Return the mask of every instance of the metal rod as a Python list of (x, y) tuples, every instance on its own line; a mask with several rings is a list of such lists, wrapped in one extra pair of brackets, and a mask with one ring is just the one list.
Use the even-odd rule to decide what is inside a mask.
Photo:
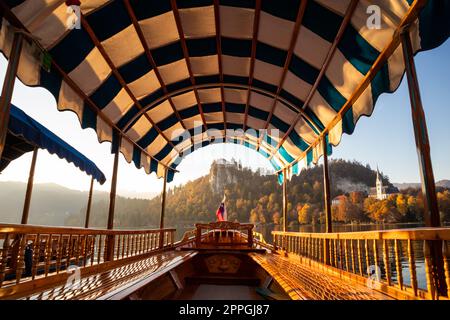
[(283, 231), (286, 232), (287, 230), (287, 207), (288, 203), (287, 198), (287, 185), (286, 170), (283, 170)]
[(10, 105), (11, 101), (16, 77), (19, 63), (20, 57), (23, 41), (23, 37), (21, 33), (15, 33), (13, 39), (11, 51), (4, 81), (0, 98), (0, 159), (1, 159), (5, 145), (6, 137), (8, 129), (10, 112)]
[(324, 190), (324, 202), (325, 216), (326, 230), (327, 234), (332, 232), (332, 227), (331, 204), (331, 195), (330, 188), (329, 169), (328, 164), (327, 143), (325, 139), (323, 141), (323, 168)]
[(88, 228), (89, 226), (90, 217), (92, 201), (93, 189), (94, 182), (94, 178), (92, 176), (90, 184), (90, 188), (88, 198), (86, 213), (85, 220), (85, 228)]
[(27, 224), (29, 215), (29, 212), (30, 206), (33, 187), (35, 169), (38, 151), (38, 147), (34, 147), (33, 154), (30, 168), (29, 175), (26, 192), (23, 209), (22, 215), (21, 224)]
[[(430, 148), (428, 134), (425, 116), (421, 99), (420, 91), (411, 42), (409, 28), (405, 28), (401, 34), (401, 40), (410, 97), (413, 124), (416, 147), (418, 156), (424, 207), (424, 219), (427, 227), (437, 227), (441, 226), (434, 177), (430, 153)], [(434, 278), (434, 284), (440, 295), (446, 295), (446, 287), (443, 264), (442, 245), (441, 241), (430, 241), (430, 252), (433, 270), (431, 272)]]

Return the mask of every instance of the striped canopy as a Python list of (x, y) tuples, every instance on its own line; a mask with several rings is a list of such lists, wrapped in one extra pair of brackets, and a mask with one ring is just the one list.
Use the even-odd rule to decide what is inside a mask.
[[(399, 85), (405, 69), (399, 35), (408, 26), (414, 53), (439, 46), (450, 34), (450, 1), (442, 0), (308, 0), (273, 1), (247, 0), (81, 0), (80, 15), (76, 6), (68, 6), (78, 1), (46, 0), (7, 0), (1, 2), (3, 19), (0, 34), (0, 50), (9, 57), (13, 26), (27, 30), (36, 41), (24, 44), (18, 75), (26, 85), (46, 87), (56, 98), (59, 110), (71, 110), (77, 114), (82, 127), (95, 129), (100, 141), (111, 141), (114, 151), (119, 150), (127, 160), (148, 173), (155, 172), (171, 181), (176, 168), (183, 156), (202, 146), (219, 142), (233, 142), (255, 150), (269, 159), (276, 170), (286, 169), (289, 176), (312, 162), (316, 163), (323, 152), (323, 142), (327, 144), (329, 154), (333, 145), (338, 145), (343, 133), (352, 134), (361, 115), (371, 115), (376, 101), (381, 93), (394, 91)], [(48, 68), (42, 59), (51, 62)]]

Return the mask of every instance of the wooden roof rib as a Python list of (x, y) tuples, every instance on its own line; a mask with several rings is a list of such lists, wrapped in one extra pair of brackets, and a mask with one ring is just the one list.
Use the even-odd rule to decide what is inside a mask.
[[(107, 53), (91, 28), (87, 20), (85, 19), (83, 14), (81, 14), (81, 21), (82, 25), (85, 29), (91, 38), (95, 45), (102, 55), (105, 60), (108, 64), (112, 71), (114, 75), (138, 108), (142, 110), (143, 108), (140, 103), (130, 89), (118, 71), (116, 67)], [(147, 113), (143, 113), (145, 117), (149, 122), (167, 142), (169, 144), (176, 150), (176, 146), (173, 143), (162, 131), (158, 126), (151, 118)]]
[[(326, 127), (315, 141), (298, 157), (294, 161), (294, 162), (286, 167), (290, 167), (295, 163), (306, 157), (308, 152), (312, 150), (316, 146), (323, 140), (326, 134), (341, 120), (343, 116), (357, 100), (375, 77), (378, 71), (382, 68), (384, 64), (400, 44), (400, 34), (404, 29), (407, 26), (416, 19), (420, 11), (426, 3), (426, 0), (416, 0), (411, 6), (399, 25), (396, 29), (392, 39), (379, 56), (369, 71), (345, 104), (339, 111), (333, 119)], [(275, 173), (281, 173), (281, 170), (280, 170)]]
[[(168, 94), (167, 86), (165, 84), (158, 69), (150, 50), (148, 46), (141, 28), (137, 20), (133, 9), (130, 4), (129, 0), (124, 0), (124, 4), (131, 19), (134, 27), (135, 28), (141, 43), (144, 49), (147, 58), (149, 62), (152, 67), (164, 93), (164, 94)], [(173, 111), (184, 130), (187, 130), (186, 126), (184, 122), (181, 118), (171, 98), (169, 96), (167, 99)], [(193, 139), (191, 136), (191, 144), (194, 145)], [(142, 109), (146, 109), (145, 107)]]
[(194, 93), (197, 101), (198, 107), (203, 124), (205, 130), (208, 130), (207, 122), (206, 122), (202, 106), (198, 92), (195, 87), (196, 83), (193, 73), (188, 50), (183, 29), (180, 18), (180, 16), (176, 1), (177, 0), (170, 0), (171, 5), (175, 19), (180, 40), (182, 48), (185, 61), (188, 69), (190, 81), (194, 89)]
[[(280, 80), (279, 84), (277, 87), (277, 91), (269, 114), (267, 120), (265, 124), (265, 130), (267, 130), (276, 107), (278, 101), (278, 97), (283, 87), (284, 82), (291, 60), (293, 53), (295, 47), (302, 22), (303, 18), (308, 2), (308, 0), (303, 0), (305, 1), (301, 1), (298, 11), (288, 51)], [(262, 143), (263, 136), (261, 136), (258, 145)], [(272, 153), (275, 154), (276, 150)], [(269, 160), (274, 156), (272, 155)]]
[(255, 62), (256, 56), (256, 48), (258, 36), (259, 27), (259, 23), (261, 10), (261, 0), (256, 0), (255, 7), (254, 19), (253, 28), (253, 34), (251, 51), (250, 66), (248, 84), (248, 88), (247, 99), (245, 108), (244, 119), (243, 130), (246, 131), (247, 129), (247, 124), (248, 114), (252, 84), (254, 73)]
[(221, 42), (220, 19), (220, 15), (219, 2), (218, 0), (214, 0), (214, 13), (215, 17), (216, 39), (216, 44), (218, 57), (219, 77), (221, 84), (220, 88), (221, 94), (221, 102), (223, 117), (224, 126), (225, 134), (225, 140), (226, 142), (227, 130), (227, 121), (225, 105), (225, 98), (223, 82), (223, 74), (222, 53)]
[[(303, 110), (308, 106), (313, 96), (317, 90), (318, 86), (320, 82), (324, 76), (329, 65), (333, 57), (339, 43), (349, 23), (359, 1), (360, 0), (352, 0), (347, 9), (346, 13), (342, 22), (340, 28), (328, 53), (319, 74), (306, 99), (302, 107)], [(284, 135), (271, 155), (270, 160), (283, 144), (296, 125), (300, 119), (300, 113), (294, 120), (289, 129)]]

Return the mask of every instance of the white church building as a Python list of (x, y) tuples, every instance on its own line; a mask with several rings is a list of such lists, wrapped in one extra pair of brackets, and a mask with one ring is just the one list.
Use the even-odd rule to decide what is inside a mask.
[(389, 195), (395, 194), (399, 193), (399, 191), (396, 187), (390, 186), (385, 186), (383, 185), (382, 176), (379, 171), (377, 166), (376, 185), (376, 187), (371, 188), (370, 192), (369, 197), (375, 198), (379, 200), (383, 200), (388, 198)]

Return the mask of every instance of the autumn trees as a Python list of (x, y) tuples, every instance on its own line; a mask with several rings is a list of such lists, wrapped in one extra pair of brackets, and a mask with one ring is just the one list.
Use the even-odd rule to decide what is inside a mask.
[[(359, 184), (373, 185), (375, 181), (375, 172), (368, 167), (357, 163), (340, 160), (330, 161), (331, 187), (332, 198), (341, 194), (339, 203), (332, 206), (332, 221), (338, 223), (358, 223), (373, 222), (377, 223), (422, 222), (423, 202), (419, 190), (415, 189), (406, 190), (399, 194), (391, 196), (384, 200), (369, 198), (362, 192), (354, 192), (346, 193), (338, 189), (336, 181), (343, 179)], [(281, 187), (273, 175), (262, 175), (245, 168), (241, 169), (230, 167), (225, 174), (232, 175), (235, 183), (223, 184), (223, 189), (227, 197), (226, 206), (229, 221), (282, 224), (281, 206), (282, 202)], [(176, 227), (190, 225), (196, 222), (207, 222), (215, 220), (215, 213), (224, 193), (214, 192), (211, 186), (211, 176), (209, 175), (168, 190), (166, 205), (166, 225)], [(324, 224), (322, 169), (317, 166), (301, 172), (299, 176), (294, 176), (288, 186), (288, 224)], [(118, 197), (116, 212), (117, 227), (131, 228), (156, 225), (159, 219), (160, 205), (160, 196), (151, 200), (137, 199), (129, 199)], [(98, 202), (94, 200), (92, 211), (92, 226), (103, 227), (106, 222), (107, 202)], [(450, 190), (438, 189), (437, 196), (442, 219), (450, 222)], [(77, 217), (70, 216), (66, 221), (72, 225), (82, 225), (85, 209), (82, 209)], [(218, 168), (211, 168), (212, 172)]]

